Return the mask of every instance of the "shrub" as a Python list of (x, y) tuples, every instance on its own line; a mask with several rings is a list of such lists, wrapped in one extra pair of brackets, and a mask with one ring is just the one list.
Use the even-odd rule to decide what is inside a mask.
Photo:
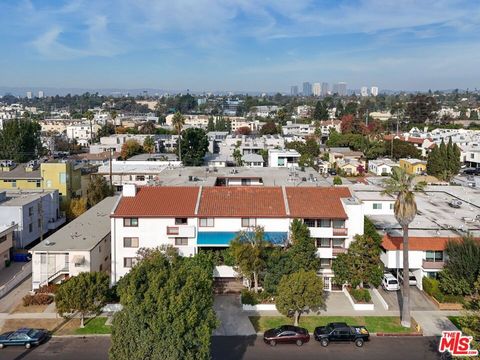
[(38, 294), (30, 295), (26, 295), (22, 300), (25, 307), (33, 305), (47, 305), (52, 303), (54, 299), (53, 300), (53, 296), (43, 293), (36, 293)]
[(358, 289), (354, 289), (350, 288), (349, 292), (355, 301), (355, 302), (362, 303), (371, 303), (371, 296), (368, 290), (363, 288)]
[(423, 277), (422, 281), (423, 289), (426, 293), (434, 298), (441, 303), (463, 303), (464, 301), (463, 297), (458, 295), (446, 294), (443, 293), (440, 288), (440, 282), (436, 279), (425, 277)]
[(38, 289), (36, 291), (37, 294), (55, 294), (58, 288), (58, 285), (56, 284), (47, 284), (49, 285), (44, 285), (42, 286)]
[(242, 304), (249, 305), (255, 305), (259, 303), (257, 296), (255, 293), (246, 289), (243, 289), (241, 293), (241, 300)]
[(333, 185), (342, 185), (342, 180), (339, 176), (335, 176), (333, 180)]

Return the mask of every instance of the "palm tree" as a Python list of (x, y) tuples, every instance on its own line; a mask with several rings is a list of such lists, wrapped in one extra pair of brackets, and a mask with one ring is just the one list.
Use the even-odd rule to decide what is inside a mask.
[(90, 126), (90, 144), (94, 143), (93, 142), (93, 127), (92, 122), (94, 118), (94, 113), (92, 111), (88, 110), (85, 114), (85, 117), (89, 120)]
[(116, 121), (115, 121), (118, 115), (117, 111), (116, 110), (112, 110), (110, 114), (112, 120), (113, 126), (115, 130), (115, 135), (116, 133)]
[(185, 119), (183, 115), (178, 111), (174, 114), (174, 115), (172, 119), (172, 124), (174, 128), (179, 136), (178, 143), (178, 147), (179, 159), (181, 163), (181, 133), (182, 129), (185, 124)]
[[(399, 167), (393, 167), (391, 177), (384, 180), (385, 190), (381, 193), (391, 195), (396, 193), (397, 197), (394, 206), (394, 211), (395, 217), (402, 228), (403, 234), (403, 269), (404, 279), (408, 279), (409, 269), (409, 259), (408, 255), (409, 249), (409, 242), (408, 233), (409, 225), (413, 220), (417, 213), (417, 208), (414, 191), (423, 191), (426, 184), (423, 182), (414, 183), (415, 175), (408, 175), (405, 170)], [(410, 294), (409, 281), (404, 281), (402, 292), (402, 307), (401, 322), (402, 326), (409, 328), (411, 326), (410, 305)]]

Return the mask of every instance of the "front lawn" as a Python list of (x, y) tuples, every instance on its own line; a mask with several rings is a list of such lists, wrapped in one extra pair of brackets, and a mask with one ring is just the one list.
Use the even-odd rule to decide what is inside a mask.
[[(401, 326), (400, 320), (398, 317), (378, 316), (360, 316), (356, 317), (342, 316), (304, 316), (300, 318), (300, 326), (306, 328), (309, 332), (313, 332), (315, 327), (325, 325), (331, 322), (345, 322), (350, 325), (365, 325), (369, 332), (374, 333), (413, 333), (417, 331), (415, 329), (416, 323), (412, 318), (412, 325), (410, 329), (406, 329)], [(249, 317), (249, 318), (257, 332), (263, 332), (268, 329), (277, 327), (286, 324), (293, 324), (293, 319), (282, 316), (266, 316), (262, 317), (256, 316)]]
[(106, 317), (94, 317), (96, 318), (91, 318), (86, 320), (85, 323), (85, 327), (83, 328), (77, 328), (74, 333), (79, 335), (94, 334), (110, 334), (111, 332), (111, 326), (107, 325), (105, 325), (105, 323), (107, 319)]

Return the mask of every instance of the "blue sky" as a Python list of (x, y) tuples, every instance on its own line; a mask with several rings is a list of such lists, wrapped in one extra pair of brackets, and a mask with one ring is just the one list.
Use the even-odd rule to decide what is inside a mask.
[(327, 1), (299, 0), (53, 0), (1, 0), (0, 5), (0, 86), (111, 88), (160, 88), (164, 89), (288, 91), (290, 85), (308, 81), (331, 82), (346, 81), (350, 88), (377, 85), (381, 88), (415, 90), (480, 87), (480, 0), (331, 0)]

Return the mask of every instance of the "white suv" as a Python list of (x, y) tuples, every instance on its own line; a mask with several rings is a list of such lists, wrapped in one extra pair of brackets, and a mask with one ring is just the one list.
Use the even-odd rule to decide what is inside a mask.
[(389, 291), (398, 291), (400, 288), (399, 284), (396, 278), (390, 273), (385, 273), (383, 277), (382, 284), (383, 289)]

